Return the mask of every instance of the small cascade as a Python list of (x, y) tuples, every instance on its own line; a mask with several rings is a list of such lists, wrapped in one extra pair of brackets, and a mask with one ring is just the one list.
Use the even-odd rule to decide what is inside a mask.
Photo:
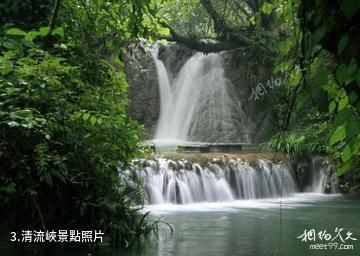
[(204, 168), (199, 164), (192, 164), (186, 161), (179, 161), (177, 162), (160, 158), (159, 160), (148, 160), (145, 168), (137, 168), (137, 175), (143, 184), (145, 189), (147, 200), (149, 204), (160, 204), (167, 203), (186, 204), (198, 202), (215, 202), (230, 201), (240, 199), (249, 199), (266, 198), (284, 196), (289, 196), (298, 191), (293, 170), (288, 164), (277, 164), (267, 160), (258, 160), (250, 164), (250, 163), (232, 159), (226, 167), (215, 164), (211, 164)]
[(309, 167), (310, 177), (309, 185), (306, 190), (308, 192), (323, 193), (327, 192), (334, 193), (338, 192), (338, 183), (337, 176), (333, 175), (334, 167), (332, 163), (326, 158), (317, 156), (311, 158)]

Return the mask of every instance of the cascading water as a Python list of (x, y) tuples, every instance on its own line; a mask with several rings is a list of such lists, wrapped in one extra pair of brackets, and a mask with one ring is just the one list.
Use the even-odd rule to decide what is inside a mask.
[[(248, 132), (254, 128), (243, 110), (235, 89), (230, 80), (225, 77), (225, 72), (221, 63), (222, 59), (221, 54), (207, 54), (195, 53), (181, 68), (177, 75), (170, 79), (165, 66), (163, 62), (157, 58), (158, 52), (156, 48), (152, 53), (157, 72), (160, 95), (160, 116), (155, 137), (156, 143), (160, 144), (158, 140), (169, 141), (174, 144), (194, 141), (198, 142), (247, 143), (252, 142)], [(232, 201), (240, 199), (275, 198), (282, 196), (286, 197), (299, 192), (298, 178), (289, 163), (274, 163), (269, 160), (257, 160), (250, 163), (235, 159), (228, 159), (221, 163), (193, 164), (187, 161), (174, 161), (161, 158), (154, 160), (149, 160), (144, 164), (134, 164), (137, 176), (144, 186), (148, 204), (163, 204), (167, 203), (188, 204), (199, 202), (215, 202)], [(324, 192), (326, 188), (325, 183), (331, 169), (325, 170), (326, 166), (315, 159), (312, 163), (312, 168), (315, 172), (308, 183), (307, 192)]]
[(202, 167), (198, 164), (189, 165), (189, 162), (181, 162), (177, 165), (173, 160), (160, 159), (157, 161), (153, 160), (147, 161), (147, 167), (137, 169), (137, 175), (145, 187), (147, 202), (153, 204), (171, 203), (186, 204), (198, 202), (206, 202), (229, 201), (237, 199), (250, 199), (265, 198), (283, 196), (288, 196), (298, 191), (293, 171), (289, 165), (285, 164), (275, 164), (268, 160), (258, 160), (252, 164), (238, 160), (230, 160), (228, 168), (223, 168), (216, 164), (212, 164), (208, 167)]
[(310, 170), (316, 170), (318, 171), (313, 171), (310, 176), (309, 185), (306, 190), (306, 191), (311, 192), (321, 193), (325, 191), (336, 192), (338, 192), (338, 181), (336, 176), (332, 175), (334, 166), (327, 160), (326, 160), (322, 157), (316, 156), (311, 159), (310, 164)]
[[(157, 130), (157, 134), (167, 130), (168, 122), (171, 118), (171, 114), (173, 107), (173, 96), (171, 90), (169, 78), (165, 67), (162, 61), (161, 61), (157, 58), (158, 52), (158, 48), (155, 48), (155, 50), (151, 52), (154, 63), (155, 63), (158, 79), (160, 94), (160, 117), (158, 123)], [(155, 136), (158, 137), (158, 135)]]
[(225, 73), (221, 63), (222, 59), (221, 54), (211, 54), (205, 55), (201, 53), (196, 53), (183, 65), (175, 79), (170, 80), (164, 65), (161, 61), (157, 59), (157, 50), (152, 53), (156, 67), (159, 82), (160, 98), (160, 116), (155, 137), (156, 140), (171, 140), (190, 141), (213, 142), (250, 142), (249, 133), (251, 126), (250, 122), (242, 109), (241, 103), (236, 97), (235, 89), (228, 78), (225, 77)]

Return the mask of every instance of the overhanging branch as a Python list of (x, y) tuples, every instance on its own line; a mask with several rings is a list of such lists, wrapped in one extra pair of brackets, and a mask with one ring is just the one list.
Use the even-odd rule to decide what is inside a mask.
[(245, 37), (238, 35), (232, 37), (232, 40), (224, 41), (218, 41), (214, 43), (210, 42), (206, 42), (190, 38), (179, 34), (170, 26), (164, 22), (160, 22), (161, 25), (169, 29), (171, 36), (165, 36), (161, 38), (166, 40), (171, 41), (177, 42), (191, 49), (205, 53), (219, 52), (248, 46), (251, 41)]

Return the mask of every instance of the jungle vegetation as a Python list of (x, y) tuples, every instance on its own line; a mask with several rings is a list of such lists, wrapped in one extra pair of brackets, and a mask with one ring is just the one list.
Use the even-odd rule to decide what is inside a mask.
[(206, 53), (235, 49), (252, 52), (255, 59), (268, 60), (273, 66), (273, 74), (277, 74), (286, 79), (285, 85), (272, 95), (275, 115), (272, 121), (278, 128), (278, 134), (264, 146), (269, 148), (288, 153), (294, 156), (318, 153), (329, 155), (338, 165), (337, 175), (354, 184), (360, 182), (360, 97), (359, 38), (360, 2), (355, 0), (318, 1), (237, 0), (217, 1), (205, 0), (172, 1), (173, 5), (166, 5), (161, 12), (160, 24), (169, 29), (169, 34), (163, 38), (180, 43), (192, 49)]

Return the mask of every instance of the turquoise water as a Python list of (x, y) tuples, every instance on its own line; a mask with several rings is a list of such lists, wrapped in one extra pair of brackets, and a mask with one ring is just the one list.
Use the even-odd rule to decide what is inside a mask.
[[(280, 200), (269, 199), (265, 200), (243, 201), (238, 201), (226, 203), (208, 203), (188, 205), (163, 205), (151, 206), (146, 209), (153, 211), (153, 216), (163, 216), (163, 220), (171, 224), (174, 228), (174, 233), (171, 237), (168, 231), (163, 231), (158, 240), (150, 241), (144, 245), (143, 251), (130, 250), (126, 252), (112, 253), (107, 255), (195, 255), (203, 256), (228, 255), (332, 255), (360, 255), (360, 200), (337, 195), (298, 194), (294, 197), (282, 200), (281, 221), (280, 225)], [(303, 242), (298, 237), (306, 230), (315, 229), (317, 233), (324, 230), (336, 236), (335, 227), (344, 228), (340, 234), (345, 237), (347, 231), (351, 231), (356, 241), (346, 240), (346, 244), (354, 245), (354, 250), (339, 250), (331, 249), (314, 251), (309, 249), (309, 244), (322, 243), (329, 243), (318, 240), (314, 242)], [(332, 242), (342, 243), (338, 238)], [(280, 240), (280, 227), (282, 227), (282, 232)]]
[[(187, 205), (153, 205), (145, 208), (152, 212), (152, 218), (162, 217), (162, 220), (172, 225), (174, 229), (173, 235), (167, 228), (160, 230), (158, 238), (152, 238), (148, 241), (136, 246), (124, 250), (106, 249), (100, 249), (92, 253), (92, 255), (112, 256), (152, 255), (157, 256), (177, 255), (192, 256), (239, 255), (244, 256), (251, 255), (258, 256), (281, 255), (301, 256), (306, 255), (324, 255), (328, 256), (335, 255), (360, 255), (360, 199), (338, 195), (304, 194), (297, 194), (293, 197), (282, 199), (282, 207), (280, 219), (280, 199), (255, 200), (249, 201), (245, 200), (222, 203), (203, 203)], [(306, 230), (315, 229), (316, 233), (326, 230), (333, 238), (336, 234), (335, 227), (344, 228), (340, 234), (345, 240), (347, 231), (352, 232), (352, 236), (356, 241), (348, 239), (345, 244), (354, 246), (352, 250), (344, 250), (334, 249), (335, 243), (340, 247), (341, 241), (338, 237), (333, 242), (333, 249), (313, 250), (309, 248), (310, 244), (327, 244), (332, 241), (319, 240), (318, 235), (313, 242), (303, 242), (298, 237)], [(88, 255), (88, 251), (78, 251), (58, 248), (44, 255)], [(7, 250), (5, 255), (21, 255)], [(280, 237), (280, 227), (282, 227), (282, 233)]]
[[(282, 200), (281, 223), (280, 222), (280, 200), (272, 200), (239, 201), (228, 203), (218, 203), (198, 204), (182, 206), (173, 206), (165, 205), (153, 206), (149, 208), (156, 215), (164, 215), (163, 220), (173, 225), (175, 230), (172, 237), (165, 233), (161, 235), (160, 240), (149, 242), (145, 248), (143, 255), (197, 255), (201, 256), (226, 255), (360, 255), (360, 200), (336, 195), (299, 194), (292, 198)], [(308, 245), (317, 243), (328, 244), (326, 240), (320, 241), (317, 236), (315, 242), (303, 242), (298, 237), (306, 230), (315, 229), (316, 233), (325, 230), (334, 237), (336, 227), (344, 229), (340, 234), (345, 239), (346, 231), (351, 231), (357, 242), (349, 239), (345, 242), (354, 246), (354, 250), (337, 250), (333, 249), (321, 250), (310, 250)], [(343, 243), (337, 238), (333, 242)], [(282, 232), (280, 240), (280, 227), (282, 227)], [(136, 255), (136, 253), (129, 252), (129, 255)]]

